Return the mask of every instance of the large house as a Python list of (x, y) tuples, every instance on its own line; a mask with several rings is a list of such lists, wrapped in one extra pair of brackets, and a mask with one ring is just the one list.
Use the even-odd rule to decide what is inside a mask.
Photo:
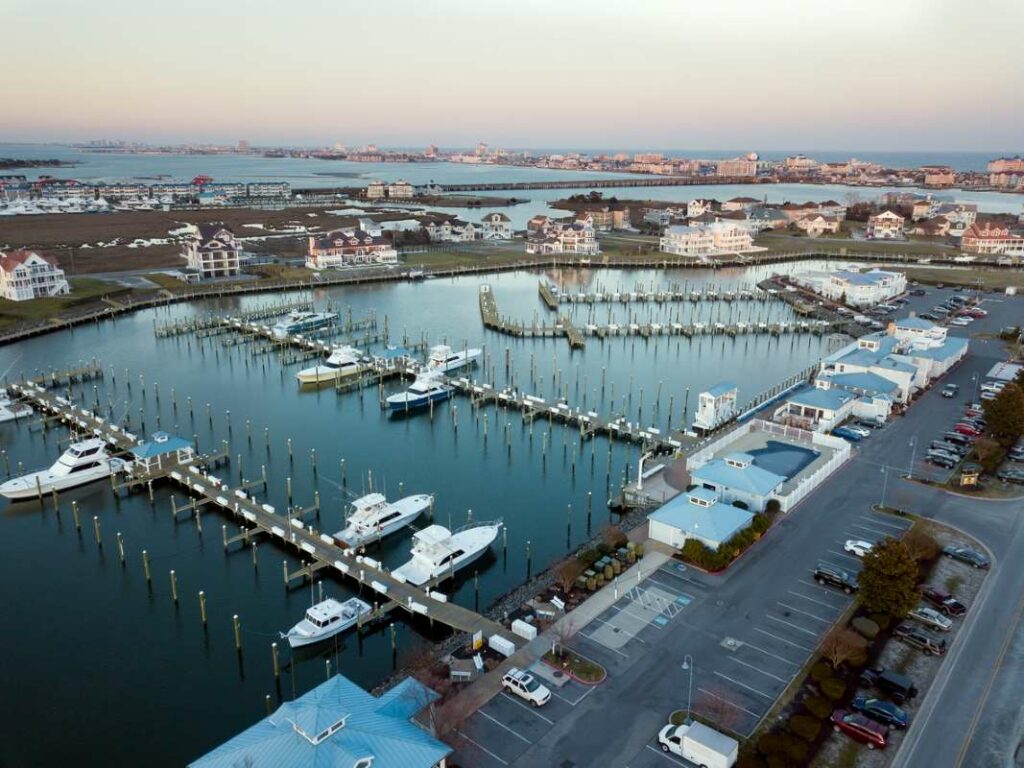
[(529, 226), (531, 230), (526, 241), (526, 254), (544, 254), (542, 255), (568, 253), (590, 256), (599, 254), (599, 246), (592, 223), (586, 219), (570, 222), (557, 222), (542, 216), (532, 218)]
[(741, 253), (754, 250), (750, 228), (744, 225), (723, 219), (706, 224), (673, 225), (666, 228), (659, 244), (660, 251), (676, 255), (704, 257), (712, 255)]
[(199, 274), (200, 278), (209, 278), (233, 276), (240, 274), (241, 246), (236, 239), (233, 231), (222, 222), (210, 222), (197, 225), (192, 235), (184, 244), (182, 256), (186, 259), (188, 268)]
[(1001, 158), (989, 162), (987, 168), (989, 172), (989, 184), (994, 187), (1008, 189), (1014, 189), (1024, 186), (1024, 157), (1017, 157)]
[(751, 197), (736, 197), (725, 201), (722, 205), (722, 211), (747, 211), (759, 205), (761, 201)]
[(456, 218), (451, 218), (438, 221), (431, 221), (423, 226), (431, 242), (471, 242), (479, 238), (480, 232), (475, 224)]
[(319, 236), (310, 236), (308, 243), (308, 252), (305, 264), (308, 269), (318, 270), (368, 264), (393, 264), (398, 262), (397, 252), (390, 241), (384, 238), (378, 229), (370, 232), (362, 228), (351, 228), (332, 231)]
[(0, 253), (0, 297), (13, 301), (23, 301), (35, 298), (65, 295), (70, 294), (70, 287), (64, 272), (59, 266), (56, 258), (32, 250), (20, 249), (6, 254)]
[(984, 222), (984, 224), (974, 223), (965, 230), (962, 237), (961, 245), (964, 250), (982, 254), (1017, 256), (1024, 256), (1024, 235), (1012, 232), (1009, 228)]
[(407, 181), (401, 180), (394, 182), (375, 181), (370, 182), (367, 187), (365, 194), (368, 199), (411, 199), (414, 194), (413, 185)]
[(482, 239), (487, 240), (502, 240), (511, 239), (513, 235), (513, 230), (511, 220), (508, 216), (500, 212), (494, 212), (486, 214), (482, 219), (480, 227)]
[(901, 239), (904, 235), (904, 218), (891, 210), (886, 210), (880, 213), (870, 216), (867, 223), (866, 234), (869, 239)]
[(794, 275), (794, 281), (830, 300), (846, 304), (852, 307), (864, 307), (878, 304), (903, 293), (906, 289), (906, 276), (902, 273), (873, 269), (866, 272), (843, 270), (832, 272), (810, 272)]
[(735, 535), (749, 526), (753, 518), (753, 512), (720, 501), (716, 492), (704, 487), (698, 487), (677, 496), (649, 515), (649, 537), (675, 548), (682, 549), (688, 540), (695, 540), (714, 551)]
[(840, 227), (840, 222), (838, 218), (817, 213), (809, 213), (795, 220), (795, 226), (799, 229), (805, 232), (811, 237), (816, 237), (826, 233), (833, 234), (838, 232)]

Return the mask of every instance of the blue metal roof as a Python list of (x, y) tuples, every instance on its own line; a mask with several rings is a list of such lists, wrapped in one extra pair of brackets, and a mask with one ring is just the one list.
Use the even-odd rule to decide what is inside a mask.
[(151, 441), (133, 447), (130, 452), (138, 458), (153, 458), (160, 455), (192, 447), (192, 443), (182, 438), (163, 432), (155, 432)]
[[(713, 460), (691, 472), (691, 478), (694, 483), (704, 483), (733, 489), (762, 496), (767, 496), (784, 482), (786, 478), (752, 464), (745, 467), (731, 466), (723, 457)], [(745, 457), (747, 461), (754, 459), (748, 454), (733, 454), (726, 458), (736, 458)]]
[(726, 541), (749, 524), (753, 517), (752, 512), (719, 502), (707, 508), (690, 502), (687, 494), (680, 494), (649, 515), (649, 519), (658, 521), (682, 531), (689, 535), (720, 543)]
[(706, 391), (714, 397), (719, 397), (726, 394), (737, 388), (734, 382), (728, 381), (723, 381), (716, 384), (707, 390)]
[(831, 410), (837, 410), (854, 397), (845, 391), (831, 389), (826, 390), (815, 387), (810, 387), (789, 397), (789, 401), (803, 406)]
[(940, 345), (925, 349), (913, 349), (906, 354), (911, 357), (922, 357), (939, 361), (944, 361), (957, 356), (968, 346), (968, 339), (960, 337), (949, 337)]
[(869, 371), (853, 373), (837, 374), (827, 377), (832, 382), (833, 386), (864, 391), (872, 393), (889, 394), (897, 390), (899, 385), (889, 379)]
[(337, 675), (293, 701), (283, 704), (276, 712), (190, 764), (190, 768), (236, 768), (243, 765), (249, 768), (353, 768), (360, 760), (371, 758), (373, 768), (431, 768), (451, 753), (451, 749), (411, 721), (412, 715), (424, 708), (437, 695), (410, 677), (380, 697), (375, 697), (341, 675)]

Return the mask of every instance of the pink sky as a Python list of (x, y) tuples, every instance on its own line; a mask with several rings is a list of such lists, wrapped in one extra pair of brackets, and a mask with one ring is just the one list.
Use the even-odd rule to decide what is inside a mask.
[(206, 141), (313, 144), (470, 145), (483, 138), (495, 146), (776, 147), (895, 149), (1004, 149), (1019, 146), (1024, 115), (1024, 73), (1017, 50), (991, 24), (1008, 31), (1024, 26), (1024, 3), (996, 0), (956, 3), (933, 0), (862, 0), (856, 3), (656, 0), (567, 2), (452, 0), (383, 0), (360, 4), (335, 0), (177, 0), (173, 4), (112, 0), (97, 5), (76, 0), (7, 0), (4, 13), (6, 70), (0, 140), (77, 140), (105, 137), (160, 142)]

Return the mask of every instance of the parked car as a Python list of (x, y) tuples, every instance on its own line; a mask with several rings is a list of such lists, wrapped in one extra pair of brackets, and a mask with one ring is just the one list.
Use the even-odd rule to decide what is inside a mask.
[(862, 438), (866, 438), (871, 436), (871, 430), (857, 424), (847, 424), (842, 427), (858, 435)]
[(979, 437), (981, 434), (981, 430), (971, 424), (964, 422), (958, 422), (953, 428), (954, 431), (972, 437)]
[(956, 317), (950, 321), (950, 325), (961, 327), (965, 327), (969, 325), (974, 319), (967, 317)]
[(538, 681), (533, 675), (526, 671), (512, 667), (503, 677), (501, 683), (503, 688), (525, 700), (535, 707), (539, 707), (547, 703), (551, 698), (551, 693), (549, 689)]
[(844, 550), (849, 553), (852, 553), (858, 557), (862, 558), (867, 554), (871, 552), (873, 548), (873, 544), (863, 540), (847, 540), (844, 545)]
[(924, 651), (929, 654), (939, 656), (944, 655), (946, 651), (946, 641), (933, 636), (929, 633), (908, 623), (904, 623), (897, 626), (893, 632), (893, 636), (912, 646)]
[(981, 400), (986, 401), (994, 400), (998, 397), (998, 393), (993, 392), (989, 391), (983, 391), (979, 396)]
[(964, 412), (965, 417), (974, 418), (981, 417), (985, 416), (983, 410), (979, 408), (967, 407)]
[(859, 589), (859, 585), (856, 579), (846, 572), (823, 563), (819, 563), (814, 572), (814, 578), (817, 583), (821, 585), (827, 585), (842, 589), (846, 594), (851, 594)]
[(877, 420), (864, 418), (856, 420), (856, 425), (865, 428), (875, 430), (880, 429), (884, 426), (884, 422)]
[(966, 454), (969, 449), (963, 446), (958, 445), (948, 441), (936, 440), (929, 445), (930, 449), (941, 450), (957, 456), (962, 456)]
[(942, 397), (947, 398), (952, 398), (956, 396), (958, 389), (955, 385), (946, 385), (941, 392)]
[(1012, 467), (1007, 467), (997, 471), (996, 475), (998, 479), (1004, 482), (1019, 484), (1024, 484), (1024, 469)]
[(934, 322), (940, 319), (935, 315), (928, 312), (924, 312), (919, 315), (920, 318)]
[(738, 755), (738, 742), (699, 722), (679, 725), (669, 724), (660, 729), (658, 741), (663, 751), (680, 756), (690, 764), (700, 765), (704, 768), (728, 768), (736, 763)]
[(980, 308), (975, 307), (967, 310), (967, 313), (971, 316), (977, 319), (983, 318), (987, 316), (987, 311)]
[(979, 569), (986, 569), (990, 568), (990, 561), (982, 554), (970, 548), (951, 545), (943, 548), (943, 554), (947, 557), (960, 561)]
[(1007, 455), (1008, 459), (1015, 462), (1024, 462), (1024, 450), (1014, 448), (1009, 451)]
[(858, 442), (862, 439), (859, 434), (845, 427), (838, 427), (832, 430), (832, 435), (845, 439), (850, 442)]
[(888, 730), (886, 726), (869, 719), (865, 715), (840, 709), (833, 712), (831, 719), (834, 731), (844, 733), (855, 740), (865, 744), (868, 749), (884, 748), (887, 743)]
[(931, 460), (937, 460), (941, 462), (952, 462), (954, 466), (962, 459), (959, 455), (940, 449), (931, 449), (927, 452), (926, 459)]
[(948, 618), (934, 609), (924, 605), (920, 605), (916, 608), (908, 613), (908, 617), (928, 627), (942, 631), (949, 631), (952, 627), (952, 621)]
[(958, 461), (947, 456), (933, 455), (928, 455), (925, 460), (937, 466), (947, 469), (954, 469)]
[(922, 597), (925, 601), (930, 603), (947, 616), (958, 617), (963, 616), (967, 610), (966, 606), (961, 602), (954, 598), (952, 594), (945, 590), (940, 588), (927, 585), (922, 585), (921, 590)]
[(851, 702), (851, 708), (882, 724), (893, 728), (904, 729), (908, 727), (909, 719), (905, 711), (892, 702), (881, 699), (864, 696), (858, 696)]
[(960, 433), (951, 431), (943, 434), (942, 438), (943, 440), (969, 449), (974, 440), (971, 436), (964, 435)]
[(928, 293), (923, 289), (917, 288), (910, 291), (909, 293), (914, 296), (923, 296)]
[(907, 675), (880, 667), (873, 667), (864, 670), (861, 675), (861, 681), (864, 685), (874, 688), (887, 696), (898, 705), (916, 697), (918, 692), (912, 681)]

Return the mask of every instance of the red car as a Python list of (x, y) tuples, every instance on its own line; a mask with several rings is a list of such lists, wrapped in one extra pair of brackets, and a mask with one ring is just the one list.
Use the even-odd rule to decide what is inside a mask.
[(967, 408), (965, 412), (965, 416), (970, 417), (982, 417), (984, 412), (980, 409), (971, 408)]
[(978, 437), (981, 435), (981, 431), (975, 427), (969, 424), (961, 422), (956, 424), (953, 429), (957, 433), (971, 437)]
[(974, 308), (966, 311), (966, 313), (975, 318), (982, 318), (987, 316), (987, 311), (979, 308)]
[(869, 749), (884, 748), (887, 743), (888, 727), (875, 722), (858, 713), (840, 709), (833, 712), (831, 719), (834, 731), (844, 733), (851, 738), (865, 744)]

